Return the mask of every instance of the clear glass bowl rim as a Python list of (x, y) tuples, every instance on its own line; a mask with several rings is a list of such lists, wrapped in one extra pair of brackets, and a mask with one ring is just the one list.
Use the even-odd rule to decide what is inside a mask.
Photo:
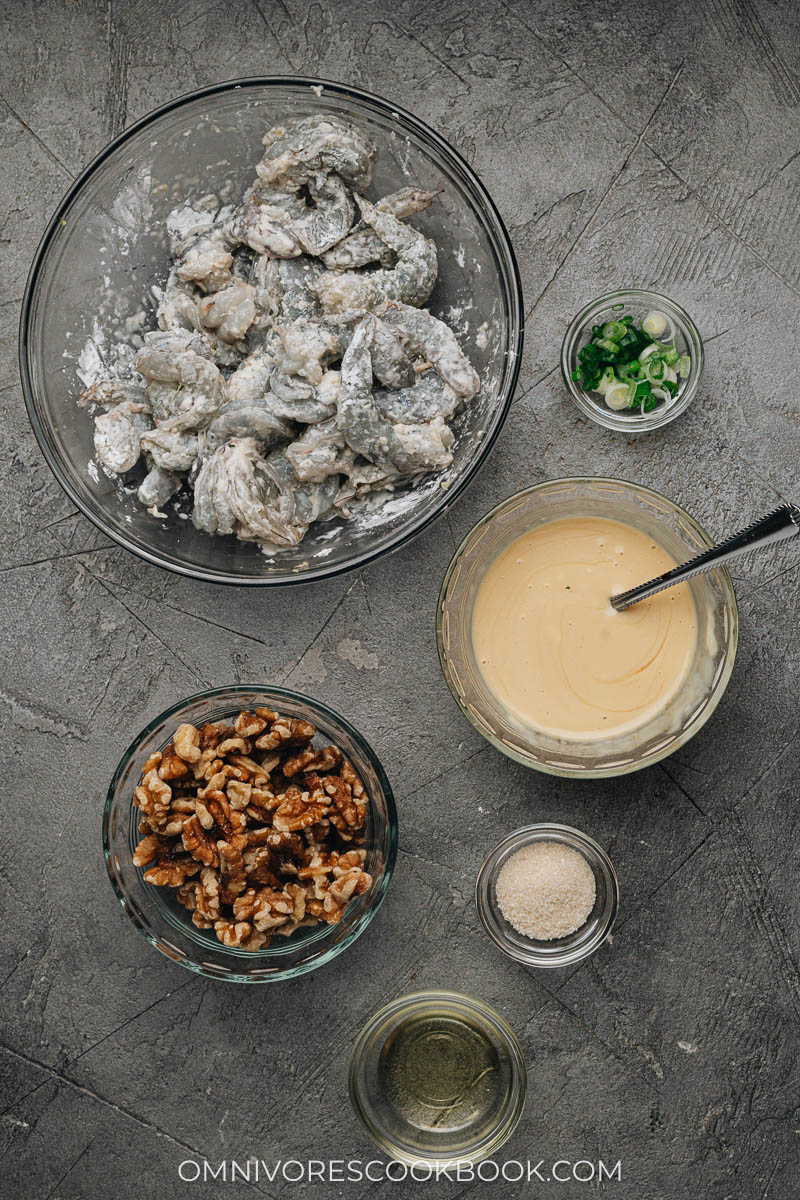
[[(488, 854), (478, 873), (475, 889), (475, 904), (483, 927), (496, 946), (511, 959), (524, 965), (540, 968), (557, 968), (576, 964), (591, 956), (608, 937), (617, 917), (619, 902), (619, 886), (616, 871), (608, 854), (592, 837), (573, 827), (554, 822), (540, 822), (521, 827), (506, 835)], [(605, 882), (608, 900), (608, 913), (592, 939), (578, 947), (565, 947), (547, 954), (540, 954), (532, 944), (530, 951), (524, 951), (503, 937), (502, 932), (490, 919), (488, 910), (492, 903), (490, 892), (492, 877), (500, 857), (546, 838), (555, 835), (587, 857), (586, 850), (596, 859)]]
[[(395, 868), (398, 848), (398, 816), (392, 788), (380, 761), (371, 746), (357, 729), (334, 709), (315, 698), (274, 685), (244, 683), (203, 690), (183, 698), (149, 721), (126, 748), (115, 770), (108, 788), (102, 818), (102, 844), (106, 872), (122, 909), (147, 941), (173, 962), (193, 972), (221, 982), (256, 984), (280, 982), (312, 971), (340, 955), (366, 930), (383, 903)], [(128, 763), (151, 732), (181, 713), (194, 702), (223, 699), (243, 691), (265, 691), (285, 697), (289, 706), (293, 700), (300, 701), (342, 725), (368, 758), (378, 778), (384, 795), (387, 813), (388, 849), (379, 887), (371, 903), (346, 936), (310, 959), (267, 976), (240, 975), (233, 973), (220, 975), (187, 958), (177, 959), (163, 950), (157, 938), (129, 912), (126, 896), (119, 886), (110, 864), (112, 851), (109, 829), (119, 781)], [(257, 954), (252, 961), (264, 961)], [(218, 953), (225, 953), (221, 943)]]
[[(527, 1093), (527, 1067), (519, 1040), (504, 1018), (491, 1006), (476, 997), (450, 990), (432, 989), (403, 995), (385, 1004), (370, 1017), (358, 1034), (351, 1053), (348, 1072), (348, 1086), (352, 1106), (363, 1127), (372, 1140), (395, 1159), (407, 1163), (435, 1164), (442, 1166), (459, 1162), (477, 1162), (495, 1152), (511, 1135), (521, 1119)], [(365, 1106), (358, 1080), (358, 1070), (370, 1040), (392, 1018), (400, 1014), (436, 1005), (479, 1019), (489, 1026), (502, 1042), (508, 1054), (511, 1066), (512, 1084), (508, 1109), (500, 1124), (470, 1151), (455, 1158), (451, 1155), (419, 1155), (410, 1153), (401, 1143), (397, 1142), (373, 1121)]]
[(714, 569), (722, 580), (730, 610), (730, 634), (724, 668), (699, 720), (675, 738), (673, 742), (635, 763), (613, 768), (585, 769), (558, 768), (536, 761), (501, 742), (476, 722), (454, 686), (448, 666), (448, 656), (444, 645), (443, 628), (444, 601), (452, 577), (470, 541), (510, 504), (544, 489), (563, 484), (618, 484), (635, 490), (668, 505), (690, 526), (705, 548), (711, 548), (714, 543), (703, 527), (686, 510), (663, 494), (644, 485), (617, 477), (567, 476), (545, 480), (510, 495), (501, 501), (475, 523), (462, 540), (452, 557), (441, 585), (436, 612), (436, 638), (441, 668), (452, 696), (461, 711), (473, 727), (492, 745), (503, 754), (525, 766), (559, 777), (581, 779), (610, 778), (652, 766), (680, 748), (704, 726), (715, 710), (728, 685), (737, 654), (739, 625), (738, 606), (730, 573), (725, 566)]
[[(703, 372), (705, 355), (703, 342), (695, 323), (681, 305), (664, 294), (645, 289), (627, 288), (614, 291), (590, 301), (573, 319), (567, 329), (561, 347), (560, 362), (562, 377), (572, 399), (582, 413), (606, 429), (633, 434), (647, 433), (668, 424), (686, 410), (696, 394)], [(595, 313), (613, 304), (626, 301), (631, 304), (641, 304), (649, 308), (659, 308), (678, 318), (685, 327), (691, 347), (691, 370), (677, 401), (659, 413), (644, 416), (634, 424), (630, 419), (610, 409), (605, 410), (586, 393), (571, 377), (571, 358), (577, 342)]]
[[(415, 115), (373, 93), (323, 78), (299, 76), (252, 76), (229, 80), (191, 91), (153, 109), (108, 143), (75, 179), (59, 203), (37, 247), (26, 281), (19, 323), (18, 362), (25, 405), (35, 438), (54, 477), (72, 503), (107, 537), (140, 559), (176, 574), (226, 586), (271, 587), (307, 583), (345, 573), (398, 550), (438, 519), (464, 490), (482, 467), (504, 424), (514, 396), (521, 366), (524, 343), (524, 303), (520, 272), (508, 230), (490, 194), (463, 156), (444, 138)], [(432, 143), (439, 153), (453, 160), (486, 210), (507, 274), (509, 309), (508, 317), (510, 346), (505, 368), (505, 383), (499, 395), (494, 419), (471, 465), (443, 491), (435, 509), (409, 524), (386, 547), (364, 552), (350, 562), (327, 566), (321, 564), (306, 573), (267, 577), (226, 575), (165, 560), (160, 554), (130, 542), (123, 534), (107, 526), (102, 513), (83, 501), (62, 472), (49, 440), (47, 421), (40, 418), (28, 363), (33, 297), (48, 250), (65, 212), (102, 164), (124, 143), (174, 109), (239, 89), (316, 86), (342, 97), (352, 97), (386, 117), (408, 124), (419, 137)]]

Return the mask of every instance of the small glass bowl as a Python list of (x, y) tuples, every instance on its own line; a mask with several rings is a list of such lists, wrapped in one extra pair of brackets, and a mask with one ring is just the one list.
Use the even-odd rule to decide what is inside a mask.
[[(484, 928), (494, 942), (507, 956), (527, 966), (550, 968), (572, 965), (590, 956), (607, 939), (617, 915), (619, 894), (616, 872), (607, 854), (594, 840), (576, 829), (560, 824), (539, 823), (521, 828), (511, 833), (496, 846), (483, 863), (477, 879), (475, 896), (478, 913)], [(508, 859), (520, 849), (537, 842), (559, 842), (581, 853), (594, 873), (596, 888), (595, 904), (586, 922), (572, 934), (563, 938), (544, 941), (528, 938), (515, 929), (504, 917), (497, 900), (496, 889), (498, 876)]]
[(546, 773), (569, 778), (607, 778), (651, 766), (684, 745), (707, 722), (724, 693), (733, 668), (738, 640), (738, 610), (730, 573), (723, 567), (690, 580), (698, 627), (696, 654), (684, 684), (658, 714), (634, 729), (602, 739), (583, 741), (554, 736), (524, 723), (488, 688), (475, 655), (471, 632), (476, 595), (493, 561), (519, 536), (547, 522), (568, 517), (603, 517), (619, 521), (654, 537), (677, 562), (686, 561), (714, 544), (707, 533), (687, 512), (661, 494), (626, 480), (579, 477), (546, 481), (512, 495), (484, 516), (463, 539), (447, 570), (438, 601), (436, 630), (441, 666), (452, 695), (471, 724), (500, 751), (516, 761)]
[[(561, 369), (563, 378), (571, 397), (582, 412), (604, 428), (630, 433), (648, 432), (669, 423), (686, 410), (697, 392), (704, 365), (704, 347), (696, 326), (684, 309), (668, 297), (655, 292), (638, 289), (623, 289), (603, 296), (591, 302), (576, 315), (566, 331), (561, 350)], [(663, 312), (672, 319), (675, 327), (675, 345), (680, 354), (689, 354), (691, 365), (688, 377), (680, 381), (676, 395), (649, 413), (610, 410), (599, 394), (587, 391), (571, 377), (578, 364), (578, 352), (590, 339), (591, 326), (616, 319), (629, 312), (639, 321), (652, 310)]]
[[(527, 1071), (521, 1047), (512, 1030), (492, 1008), (477, 999), (458, 993), (438, 990), (415, 993), (396, 999), (378, 1011), (361, 1031), (352, 1051), (349, 1070), (350, 1101), (367, 1134), (391, 1159), (413, 1164), (452, 1165), (479, 1161), (495, 1153), (510, 1137), (522, 1116), (527, 1088)], [(392, 1046), (401, 1027), (408, 1029), (408, 1022), (421, 1024), (405, 1063), (430, 1054), (439, 1059), (441, 1039), (449, 1039), (448, 1024), (466, 1024), (489, 1041), (498, 1073), (495, 1095), (480, 1115), (475, 1102), (471, 1121), (463, 1111), (446, 1127), (446, 1114), (471, 1086), (470, 1075), (481, 1066), (466, 1053), (457, 1070), (438, 1071), (436, 1093), (419, 1106), (420, 1120), (410, 1120), (394, 1102), (382, 1068), (384, 1051)], [(402, 1090), (402, 1077), (394, 1086)]]
[[(391, 786), (373, 749), (351, 724), (324, 704), (294, 692), (268, 685), (235, 685), (198, 693), (168, 708), (145, 727), (126, 750), (111, 780), (103, 816), (103, 848), (108, 874), (123, 909), (152, 946), (183, 967), (207, 977), (238, 983), (267, 983), (291, 978), (318, 968), (346, 950), (368, 926), (383, 901), (393, 873), (397, 850), (397, 817)], [(371, 874), (373, 883), (366, 893), (350, 902), (340, 923), (302, 928), (287, 938), (275, 936), (269, 946), (255, 952), (222, 946), (213, 932), (198, 929), (174, 896), (174, 889), (147, 884), (133, 861), (133, 851), (140, 838), (138, 831), (139, 811), (131, 802), (146, 758), (166, 745), (181, 722), (198, 726), (264, 705), (291, 717), (308, 720), (317, 727), (320, 739), (337, 744), (357, 769), (368, 795), (365, 870)]]

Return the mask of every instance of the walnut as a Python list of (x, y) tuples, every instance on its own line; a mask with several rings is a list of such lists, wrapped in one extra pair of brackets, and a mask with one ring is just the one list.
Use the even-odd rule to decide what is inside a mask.
[(351, 785), (340, 776), (332, 775), (326, 777), (323, 782), (323, 789), (333, 802), (333, 806), (330, 811), (330, 819), (342, 837), (346, 837), (363, 826), (366, 818), (366, 805), (364, 801), (355, 797)]
[(248, 756), (236, 754), (231, 754), (229, 758), (229, 762), (238, 767), (242, 774), (242, 778), (255, 784), (264, 783), (268, 782), (269, 777), (269, 773), (265, 771), (262, 765)]
[(352, 848), (364, 839), (367, 797), (356, 771), (337, 746), (313, 747), (316, 730), (306, 721), (285, 717), (266, 708), (239, 712), (234, 721), (180, 726), (165, 749), (149, 756), (134, 794), (142, 837), (134, 851), (134, 865), (143, 868), (146, 882), (175, 888), (176, 900), (187, 909), (198, 929), (212, 930), (223, 945), (255, 952), (268, 944), (273, 931), (288, 937), (302, 926), (341, 921), (348, 903), (371, 888), (371, 877), (364, 869), (365, 851)]
[(159, 886), (179, 887), (189, 877), (197, 873), (201, 865), (188, 855), (181, 855), (170, 849), (157, 857), (156, 864), (144, 873), (144, 879), (149, 883)]
[[(205, 779), (209, 771), (209, 765), (219, 761), (216, 758), (216, 751), (214, 747), (208, 747), (202, 751), (200, 756), (196, 762), (192, 764), (192, 774), (196, 780), (200, 780)], [(211, 770), (213, 774), (213, 766)]]
[(304, 746), (312, 741), (316, 731), (313, 725), (306, 721), (278, 716), (258, 738), (255, 742), (256, 748), (260, 750), (272, 750), (278, 747), (287, 746)]
[(350, 785), (352, 793), (356, 800), (362, 800), (365, 796), (365, 790), (362, 782), (360, 778), (352, 764), (349, 760), (344, 759), (339, 770), (339, 774), (344, 781)]
[(243, 852), (247, 845), (247, 839), (245, 835), (240, 834), (235, 836), (228, 842), (218, 841), (217, 846), (219, 860), (221, 891), (221, 896), (224, 902), (230, 904), (234, 902), (235, 897), (245, 890), (247, 883), (246, 872), (243, 856)]
[[(364, 894), (372, 884), (372, 877), (360, 867), (353, 867), (336, 877), (329, 887), (328, 896), (334, 902), (345, 904), (354, 896)], [(326, 897), (326, 905), (329, 898)], [(333, 874), (336, 876), (336, 869)]]
[(183, 827), (191, 814), (191, 812), (182, 811), (181, 809), (173, 805), (166, 817), (164, 822), (162, 831), (165, 836), (174, 836), (182, 833)]
[(173, 736), (173, 744), (176, 752), (185, 763), (193, 764), (201, 758), (200, 731), (190, 724), (182, 724), (176, 730)]
[(233, 809), (224, 793), (220, 792), (214, 792), (205, 797), (202, 801), (198, 799), (196, 807), (196, 813), (200, 822), (205, 830), (218, 830), (217, 838), (221, 837), (227, 841), (244, 828), (246, 820), (245, 816)]
[(338, 852), (334, 851), (329, 852), (317, 851), (311, 855), (305, 864), (298, 869), (298, 878), (305, 880), (323, 877), (332, 876), (334, 868), (339, 858)]
[(253, 738), (262, 732), (266, 727), (267, 723), (265, 719), (247, 710), (245, 710), (239, 713), (234, 723), (234, 728), (237, 736), (244, 738)]
[(189, 774), (189, 765), (176, 752), (173, 743), (169, 743), (163, 752), (161, 762), (158, 768), (158, 774), (161, 779), (170, 781), (175, 779), (179, 779)]
[(276, 889), (281, 888), (277, 873), (278, 861), (273, 851), (268, 845), (245, 850), (243, 856), (247, 884), (251, 887), (257, 884), (263, 887), (267, 886)]
[(226, 795), (230, 805), (234, 809), (240, 811), (246, 808), (250, 802), (251, 794), (253, 789), (251, 784), (232, 779), (227, 785), (226, 789)]
[(142, 839), (136, 846), (133, 857), (134, 866), (143, 867), (167, 851), (169, 844), (164, 837), (152, 834)]
[(159, 766), (162, 756), (160, 751), (156, 751), (147, 758), (142, 768), (142, 778), (150, 771)]
[(216, 748), (217, 756), (221, 758), (228, 754), (235, 753), (243, 756), (247, 756), (251, 753), (252, 745), (251, 740), (239, 736), (226, 739), (218, 744)]
[(203, 800), (209, 793), (220, 791), (226, 787), (227, 781), (227, 777), (222, 769), (217, 769), (208, 779), (204, 787), (200, 787), (196, 794), (197, 799)]
[(216, 747), (222, 739), (226, 727), (211, 723), (205, 725), (198, 731), (199, 747), (200, 752), (192, 764), (192, 771), (196, 779), (204, 778), (209, 764), (217, 758)]
[(211, 928), (214, 922), (221, 917), (220, 902), (221, 898), (220, 877), (214, 869), (207, 867), (201, 871), (199, 881), (194, 885), (196, 886), (193, 922), (201, 928)]
[(170, 807), (172, 796), (172, 790), (169, 784), (160, 779), (156, 769), (152, 768), (143, 776), (141, 784), (134, 791), (134, 803), (145, 815), (151, 828), (155, 831), (160, 829), (163, 825)]
[(342, 874), (331, 883), (323, 901), (323, 909), (326, 920), (330, 923), (338, 923), (344, 914), (345, 907), (353, 897), (365, 893), (371, 885), (373, 878), (359, 867), (353, 867)]
[(233, 922), (226, 919), (220, 919), (215, 922), (214, 926), (217, 937), (223, 944), (229, 947), (239, 947), (250, 938), (253, 932), (253, 926), (248, 921), (237, 921)]
[(334, 876), (338, 877), (355, 867), (362, 868), (366, 858), (366, 852), (363, 850), (351, 850), (339, 855), (333, 870)]
[(283, 795), (281, 804), (275, 811), (273, 815), (273, 824), (275, 829), (280, 832), (295, 832), (319, 821), (324, 815), (327, 809), (319, 802), (312, 799), (310, 793), (301, 791), (295, 786), (290, 786)]
[(219, 867), (219, 855), (216, 843), (211, 833), (202, 826), (199, 818), (196, 813), (185, 822), (182, 831), (182, 844), (186, 851), (200, 864), (213, 867)]
[(195, 910), (196, 904), (196, 885), (195, 880), (191, 879), (179, 886), (176, 892), (176, 898), (178, 902), (191, 911)]
[(267, 887), (259, 890), (249, 889), (234, 902), (234, 914), (238, 920), (249, 920), (259, 932), (265, 932), (285, 923), (291, 918), (295, 908), (294, 897), (282, 891), (277, 891)]
[(270, 834), (270, 836), (267, 843), (284, 858), (292, 858), (303, 859), (306, 849), (299, 834), (274, 830)]
[(301, 772), (326, 772), (335, 769), (343, 760), (342, 752), (337, 747), (330, 745), (316, 751), (313, 747), (307, 747), (298, 754), (286, 759), (283, 764), (283, 774), (290, 778)]

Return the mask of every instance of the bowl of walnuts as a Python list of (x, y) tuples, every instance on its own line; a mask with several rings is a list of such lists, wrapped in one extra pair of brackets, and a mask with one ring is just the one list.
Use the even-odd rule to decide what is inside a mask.
[(266, 685), (237, 685), (201, 692), (174, 705), (150, 722), (127, 748), (111, 780), (103, 816), (103, 847), (108, 874), (123, 909), (152, 945), (179, 964), (199, 974), (233, 982), (262, 983), (291, 978), (314, 969), (342, 953), (363, 932), (379, 908), (391, 879), (397, 851), (397, 818), (391, 788), (377, 756), (359, 732), (333, 710), (298, 693)]

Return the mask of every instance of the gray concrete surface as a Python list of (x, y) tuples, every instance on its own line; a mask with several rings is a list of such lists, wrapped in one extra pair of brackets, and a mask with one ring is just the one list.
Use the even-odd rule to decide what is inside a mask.
[[(688, 507), (716, 534), (798, 494), (800, 265), (800, 35), (790, 0), (684, 0), (680, 3), (488, 0), (482, 6), (427, 0), (181, 2), (7, 1), (0, 16), (4, 53), (0, 89), (2, 312), (0, 331), (3, 712), (0, 883), (3, 923), (0, 945), (3, 1197), (45, 1200), (292, 1194), (288, 1185), (179, 1184), (177, 1163), (190, 1159), (368, 1158), (372, 1152), (346, 1102), (346, 1065), (354, 1034), (385, 998), (427, 986), (457, 986), (497, 1006), (523, 1040), (531, 1087), (524, 1120), (503, 1154), (511, 1158), (623, 1161), (623, 1181), (606, 1186), (608, 1196), (653, 1200), (690, 1194), (717, 1200), (789, 1200), (800, 1159), (798, 806), (798, 555), (785, 552), (736, 570), (742, 625), (739, 659), (729, 691), (706, 730), (663, 765), (621, 781), (577, 785), (526, 772), (492, 751), (461, 718), (440, 675), (432, 630), (436, 591), (454, 545), (491, 504), (529, 482), (568, 473), (618, 474), (657, 487)], [(509, 225), (521, 264), (529, 320), (525, 361), (515, 404), (487, 467), (449, 516), (400, 553), (345, 579), (269, 595), (197, 585), (145, 566), (107, 542), (69, 504), (45, 466), (24, 415), (15, 359), (16, 322), (28, 264), (47, 218), (72, 177), (123, 126), (177, 93), (238, 75), (296, 72), (352, 82), (406, 104), (450, 139), (482, 175)], [(350, 716), (380, 752), (398, 796), (402, 837), (398, 869), (384, 910), (354, 949), (322, 972), (276, 989), (239, 989), (194, 978), (151, 950), (118, 909), (99, 854), (100, 815), (106, 783), (130, 735), (167, 704), (202, 685), (268, 679), (310, 691)], [(622, 909), (613, 941), (579, 970), (535, 975), (504, 961), (481, 934), (471, 901), (475, 873), (487, 848), (515, 825), (549, 817), (582, 827), (608, 848), (621, 875)], [(686, 416), (659, 434), (630, 443), (580, 419), (564, 394), (556, 359), (566, 321), (586, 298), (626, 281), (661, 288), (686, 303), (705, 337), (708, 364), (701, 394)], [(520, 1187), (455, 1184), (333, 1185), (309, 1185), (307, 1196), (519, 1195)], [(592, 1186), (533, 1186), (528, 1194), (584, 1197)], [(369, 652), (355, 665), (347, 638)]]

